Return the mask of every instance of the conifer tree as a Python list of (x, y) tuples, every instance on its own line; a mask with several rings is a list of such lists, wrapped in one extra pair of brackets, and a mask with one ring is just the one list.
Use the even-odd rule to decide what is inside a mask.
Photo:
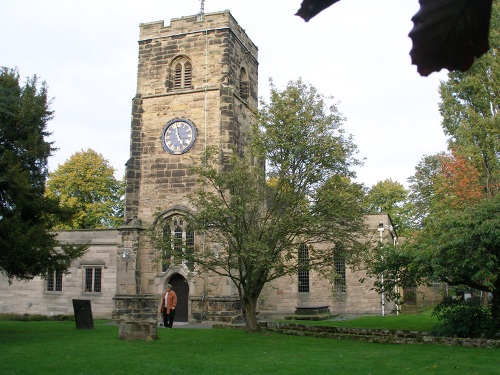
[(54, 271), (66, 271), (73, 259), (83, 254), (85, 247), (60, 247), (51, 229), (52, 225), (50, 217), (62, 215), (63, 211), (59, 208), (58, 201), (45, 196), (45, 184), (48, 172), (48, 158), (54, 150), (51, 143), (46, 140), (48, 133), (46, 127), (53, 114), (49, 107), (49, 102), (46, 84), (39, 85), (36, 76), (28, 79), (22, 87), (18, 73), (15, 69), (1, 68), (0, 73), (0, 253), (0, 271), (9, 278), (28, 279)]

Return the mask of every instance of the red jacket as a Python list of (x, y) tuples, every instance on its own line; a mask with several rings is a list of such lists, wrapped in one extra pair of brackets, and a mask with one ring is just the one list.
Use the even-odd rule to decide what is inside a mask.
[[(172, 308), (176, 308), (177, 301), (177, 297), (175, 292), (172, 290), (170, 290), (168, 295), (168, 299), (166, 309), (166, 313), (169, 314)], [(160, 312), (161, 312), (162, 314), (165, 309), (165, 296), (167, 292), (166, 290), (162, 295), (161, 302), (162, 300)]]

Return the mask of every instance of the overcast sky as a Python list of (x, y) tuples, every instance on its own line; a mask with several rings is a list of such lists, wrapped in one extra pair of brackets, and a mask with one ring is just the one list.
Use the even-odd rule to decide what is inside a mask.
[[(409, 56), (411, 44), (408, 34), (412, 27), (411, 17), (419, 10), (418, 0), (341, 0), (307, 23), (295, 15), (303, 0), (205, 0), (205, 13), (229, 10), (259, 49), (259, 96), (266, 98), (269, 93), (269, 77), (280, 90), (290, 81), (300, 77), (317, 88), (321, 94), (335, 97), (340, 111), (347, 119), (344, 126), (347, 132), (353, 135), (359, 150), (358, 158), (366, 158), (365, 165), (357, 170), (358, 180), (368, 186), (389, 178), (405, 184), (421, 157), (446, 150), (446, 142), (440, 125), (438, 83), (446, 78), (446, 70), (424, 78), (419, 75)], [(138, 48), (139, 24), (162, 20), (168, 25), (171, 19), (197, 14), (201, 8), (199, 0), (89, 0), (80, 2), (64, 0), (0, 0), (0, 66), (17, 67), (22, 78), (35, 74), (47, 82), (55, 116), (48, 126), (58, 151), (48, 160), (51, 171), (63, 163), (75, 152), (91, 148), (103, 155), (116, 170), (116, 176), (121, 178), (129, 153), (131, 101), (135, 94)]]

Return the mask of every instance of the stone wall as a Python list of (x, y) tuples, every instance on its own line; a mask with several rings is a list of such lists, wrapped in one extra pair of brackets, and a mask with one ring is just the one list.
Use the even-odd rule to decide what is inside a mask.
[[(233, 146), (244, 147), (258, 102), (258, 79), (257, 48), (228, 11), (172, 19), (167, 26), (163, 21), (140, 24), (139, 59), (137, 77), (137, 92), (133, 101), (130, 158), (127, 163), (126, 180), (125, 218), (127, 222), (137, 218), (142, 222), (144, 230), (173, 214), (185, 214), (190, 208), (188, 194), (198, 187), (197, 178), (191, 170), (192, 166), (202, 163), (203, 154), (207, 147), (217, 147), (223, 157), (232, 150)], [(163, 272), (158, 261), (158, 254), (147, 237), (146, 232), (141, 232), (135, 251), (135, 268), (137, 277), (135, 281), (128, 277), (119, 278), (119, 292), (134, 289), (129, 283), (133, 281), (137, 287), (136, 293), (158, 293), (163, 289), (167, 272)], [(162, 131), (168, 122), (177, 118), (189, 120), (196, 128), (197, 138), (192, 148), (185, 154), (173, 155), (164, 150), (161, 140)], [(192, 66), (192, 77), (189, 87), (175, 87), (173, 79), (173, 69), (179, 58), (189, 60)], [(243, 67), (247, 73), (249, 84), (248, 96), (244, 98), (239, 95), (240, 71)], [(205, 281), (190, 280), (190, 295), (200, 295), (205, 290), (197, 288)], [(202, 237), (198, 236), (195, 242), (200, 243)]]
[[(331, 314), (354, 315), (382, 315), (382, 302), (380, 294), (370, 289), (373, 285), (373, 280), (367, 278), (362, 284), (359, 280), (367, 275), (362, 271), (357, 271), (346, 268), (346, 292), (335, 290), (329, 281), (315, 273), (311, 272), (311, 287), (309, 293), (298, 292), (297, 276), (286, 276), (273, 281), (265, 285), (258, 302), (258, 309), (264, 313), (273, 312), (280, 315), (293, 314), (296, 307), (309, 306), (329, 306)], [(393, 314), (397, 308), (393, 302), (385, 301), (385, 314)]]
[(409, 344), (443, 344), (455, 346), (469, 347), (500, 348), (500, 340), (492, 339), (454, 338), (448, 337), (436, 337), (427, 332), (404, 330), (392, 330), (338, 327), (305, 325), (288, 323), (271, 323), (269, 322), (264, 325), (267, 329), (277, 332), (288, 334), (303, 336), (310, 336), (322, 338), (346, 339), (382, 343)]
[[(47, 291), (47, 280), (37, 277), (30, 281), (13, 281), (12, 285), (8, 285), (8, 281), (4, 276), (0, 276), (0, 313), (56, 315), (73, 315), (72, 299), (79, 299), (90, 300), (94, 318), (110, 318), (114, 305), (113, 298), (116, 292), (116, 277), (117, 249), (119, 241), (119, 230), (75, 230), (58, 232), (58, 241), (69, 244), (89, 244), (89, 249), (83, 257), (74, 261), (69, 269), (69, 274), (63, 275), (62, 292)], [(97, 266), (102, 267), (102, 288), (101, 293), (85, 292), (84, 266)]]
[[(292, 275), (279, 278), (265, 285), (258, 302), (258, 309), (266, 315), (273, 312), (279, 315), (293, 314), (296, 307), (319, 306), (328, 306), (333, 314), (354, 315), (382, 315), (382, 300), (384, 303), (384, 314), (390, 314), (395, 313), (397, 307), (395, 303), (386, 299), (383, 301), (381, 295), (372, 289), (375, 279), (368, 277), (365, 271), (359, 266), (355, 268), (346, 263), (345, 272), (345, 288), (336, 287), (332, 282), (320, 274), (310, 271), (310, 292), (298, 292), (298, 275)], [(396, 239), (396, 234), (393, 228), (389, 215), (382, 213), (365, 215), (365, 221), (368, 229), (364, 238), (360, 237), (360, 241), (371, 242), (375, 247), (380, 241), (394, 243)], [(380, 240), (379, 225), (384, 229)], [(327, 243), (319, 246), (329, 246)]]

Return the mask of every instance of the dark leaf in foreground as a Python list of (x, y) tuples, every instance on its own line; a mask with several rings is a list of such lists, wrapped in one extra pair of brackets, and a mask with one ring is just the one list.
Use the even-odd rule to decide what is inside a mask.
[(413, 47), (410, 53), (412, 64), (417, 65), (417, 70), (423, 77), (443, 69), (465, 71), (471, 66), (475, 59), (489, 50), (488, 38), (491, 12), (492, 0), (420, 0), (420, 9), (412, 19), (414, 26), (409, 35), (413, 42)]
[(303, 0), (301, 7), (297, 12), (296, 15), (302, 18), (307, 22), (322, 11), (340, 0)]

